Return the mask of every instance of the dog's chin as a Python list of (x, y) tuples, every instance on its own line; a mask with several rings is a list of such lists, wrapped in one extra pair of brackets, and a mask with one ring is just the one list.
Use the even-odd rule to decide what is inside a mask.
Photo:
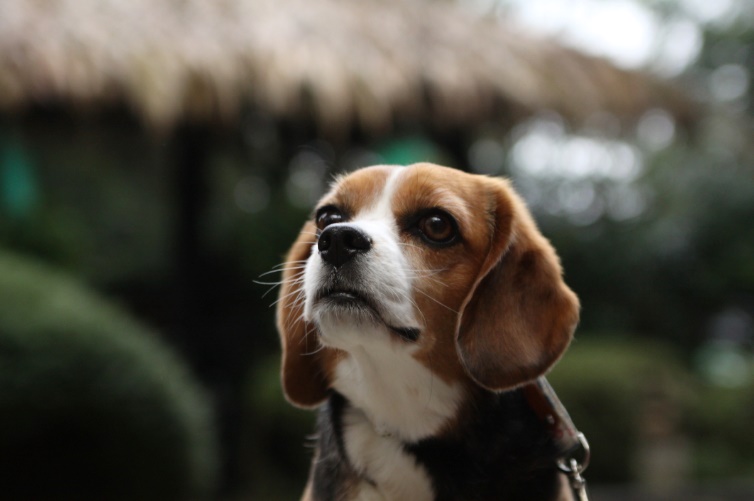
[(317, 296), (312, 308), (313, 318), (318, 327), (324, 344), (329, 344), (333, 334), (347, 332), (349, 336), (356, 336), (376, 331), (386, 331), (389, 335), (398, 337), (404, 340), (414, 342), (419, 338), (419, 329), (412, 327), (394, 326), (385, 320), (385, 316), (379, 310), (370, 299), (354, 291), (326, 291)]

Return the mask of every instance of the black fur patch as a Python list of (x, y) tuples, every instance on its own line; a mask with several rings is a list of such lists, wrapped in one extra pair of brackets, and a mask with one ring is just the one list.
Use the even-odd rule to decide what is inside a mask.
[(555, 446), (542, 425), (529, 407), (521, 391), (516, 390), (511, 392), (483, 395), (462, 423), (447, 436), (430, 438), (404, 446), (430, 474), (437, 496), (435, 501), (451, 501), (459, 499), (473, 501), (504, 500), (509, 501), (533, 501), (554, 499), (559, 488)]
[(320, 407), (317, 420), (317, 431), (318, 435), (317, 446), (318, 455), (312, 467), (313, 497), (316, 501), (334, 501), (343, 498), (343, 492), (352, 481), (355, 474), (348, 461), (343, 441), (342, 419), (343, 411), (346, 405), (346, 400), (340, 394), (333, 392), (327, 402)]

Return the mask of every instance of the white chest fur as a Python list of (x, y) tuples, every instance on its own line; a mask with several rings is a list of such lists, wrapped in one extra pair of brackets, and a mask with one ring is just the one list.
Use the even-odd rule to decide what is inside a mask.
[[(391, 434), (406, 442), (413, 442), (437, 433), (446, 422), (455, 415), (461, 394), (460, 389), (454, 385), (448, 385), (410, 355), (414, 348), (395, 341), (386, 343), (386, 334), (378, 333), (376, 342), (360, 344), (350, 347), (348, 356), (337, 365), (333, 386), (351, 402), (354, 407), (362, 410), (379, 435)], [(370, 336), (362, 334), (358, 337), (363, 339)]]
[(368, 419), (359, 409), (350, 408), (343, 417), (344, 444), (351, 463), (358, 472), (366, 478), (358, 487), (353, 497), (354, 501), (431, 501), (434, 497), (431, 481), (425, 470), (410, 456), (405, 452), (399, 440), (392, 436), (379, 434)]
[(428, 474), (403, 448), (402, 443), (413, 442), (437, 433), (456, 412), (461, 393), (458, 387), (446, 384), (410, 355), (416, 347), (394, 340), (390, 343), (386, 332), (362, 333), (349, 339), (361, 339), (361, 343), (349, 346), (348, 355), (336, 368), (334, 387), (349, 400), (352, 406), (344, 415), (343, 424), (344, 443), (350, 460), (358, 472), (375, 484), (363, 483), (355, 499), (366, 501), (376, 499), (421, 501), (434, 499), (433, 490)]

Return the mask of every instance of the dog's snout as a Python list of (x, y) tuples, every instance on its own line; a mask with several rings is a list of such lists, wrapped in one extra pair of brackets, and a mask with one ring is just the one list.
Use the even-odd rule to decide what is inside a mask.
[(359, 253), (364, 253), (370, 250), (372, 246), (371, 240), (368, 235), (358, 228), (351, 225), (343, 224), (334, 224), (324, 229), (319, 238), (318, 243), (318, 249), (323, 260), (328, 263), (337, 267), (342, 265), (347, 262)]

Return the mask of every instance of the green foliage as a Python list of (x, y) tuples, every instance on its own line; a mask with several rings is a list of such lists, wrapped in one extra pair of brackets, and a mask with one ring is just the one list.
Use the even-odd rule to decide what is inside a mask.
[[(169, 151), (167, 145), (150, 139), (132, 123), (115, 120), (97, 121), (71, 120), (69, 116), (52, 113), (32, 119), (17, 117), (0, 128), (0, 170), (7, 170), (12, 164), (4, 153), (10, 144), (24, 160), (24, 168), (35, 193), (20, 217), (0, 202), (0, 246), (55, 263), (95, 284), (117, 284), (163, 273), (170, 263), (172, 215), (168, 210), (172, 195), (170, 163), (163, 158)], [(0, 191), (19, 190), (0, 179), (4, 183)]]
[(208, 493), (212, 486), (215, 453), (206, 402), (184, 368), (152, 334), (121, 311), (57, 271), (0, 252), (0, 451), (0, 476), (4, 499), (194, 499)]
[(256, 365), (249, 378), (248, 391), (248, 401), (250, 421), (248, 424), (249, 434), (247, 442), (254, 445), (249, 447), (250, 493), (253, 499), (297, 499), (303, 491), (313, 451), (307, 438), (314, 430), (315, 411), (296, 409), (283, 398), (279, 369), (280, 359), (278, 354), (268, 357)]
[(587, 477), (596, 484), (634, 482), (638, 480), (639, 450), (658, 438), (651, 434), (658, 424), (670, 427), (662, 432), (690, 442), (689, 474), (696, 479), (746, 478), (754, 474), (754, 441), (749, 424), (754, 417), (754, 387), (727, 389), (705, 385), (684, 368), (677, 353), (666, 346), (634, 338), (586, 336), (577, 340), (549, 377), (576, 424), (586, 435), (592, 445), (593, 457)]
[(663, 385), (671, 378), (682, 378), (685, 374), (668, 362), (673, 360), (663, 348), (628, 340), (577, 340), (549, 378), (577, 425), (588, 437), (593, 449), (593, 459), (588, 476), (596, 482), (625, 482), (634, 479), (631, 461), (639, 433), (638, 422), (644, 395), (651, 388)]
[(754, 477), (754, 435), (751, 431), (751, 424), (754, 419), (754, 383), (748, 386), (733, 388), (722, 388), (715, 386), (701, 385), (696, 388), (695, 397), (685, 417), (687, 430), (690, 436), (694, 437), (696, 448), (693, 465), (695, 476), (701, 479), (738, 478), (745, 479)]

